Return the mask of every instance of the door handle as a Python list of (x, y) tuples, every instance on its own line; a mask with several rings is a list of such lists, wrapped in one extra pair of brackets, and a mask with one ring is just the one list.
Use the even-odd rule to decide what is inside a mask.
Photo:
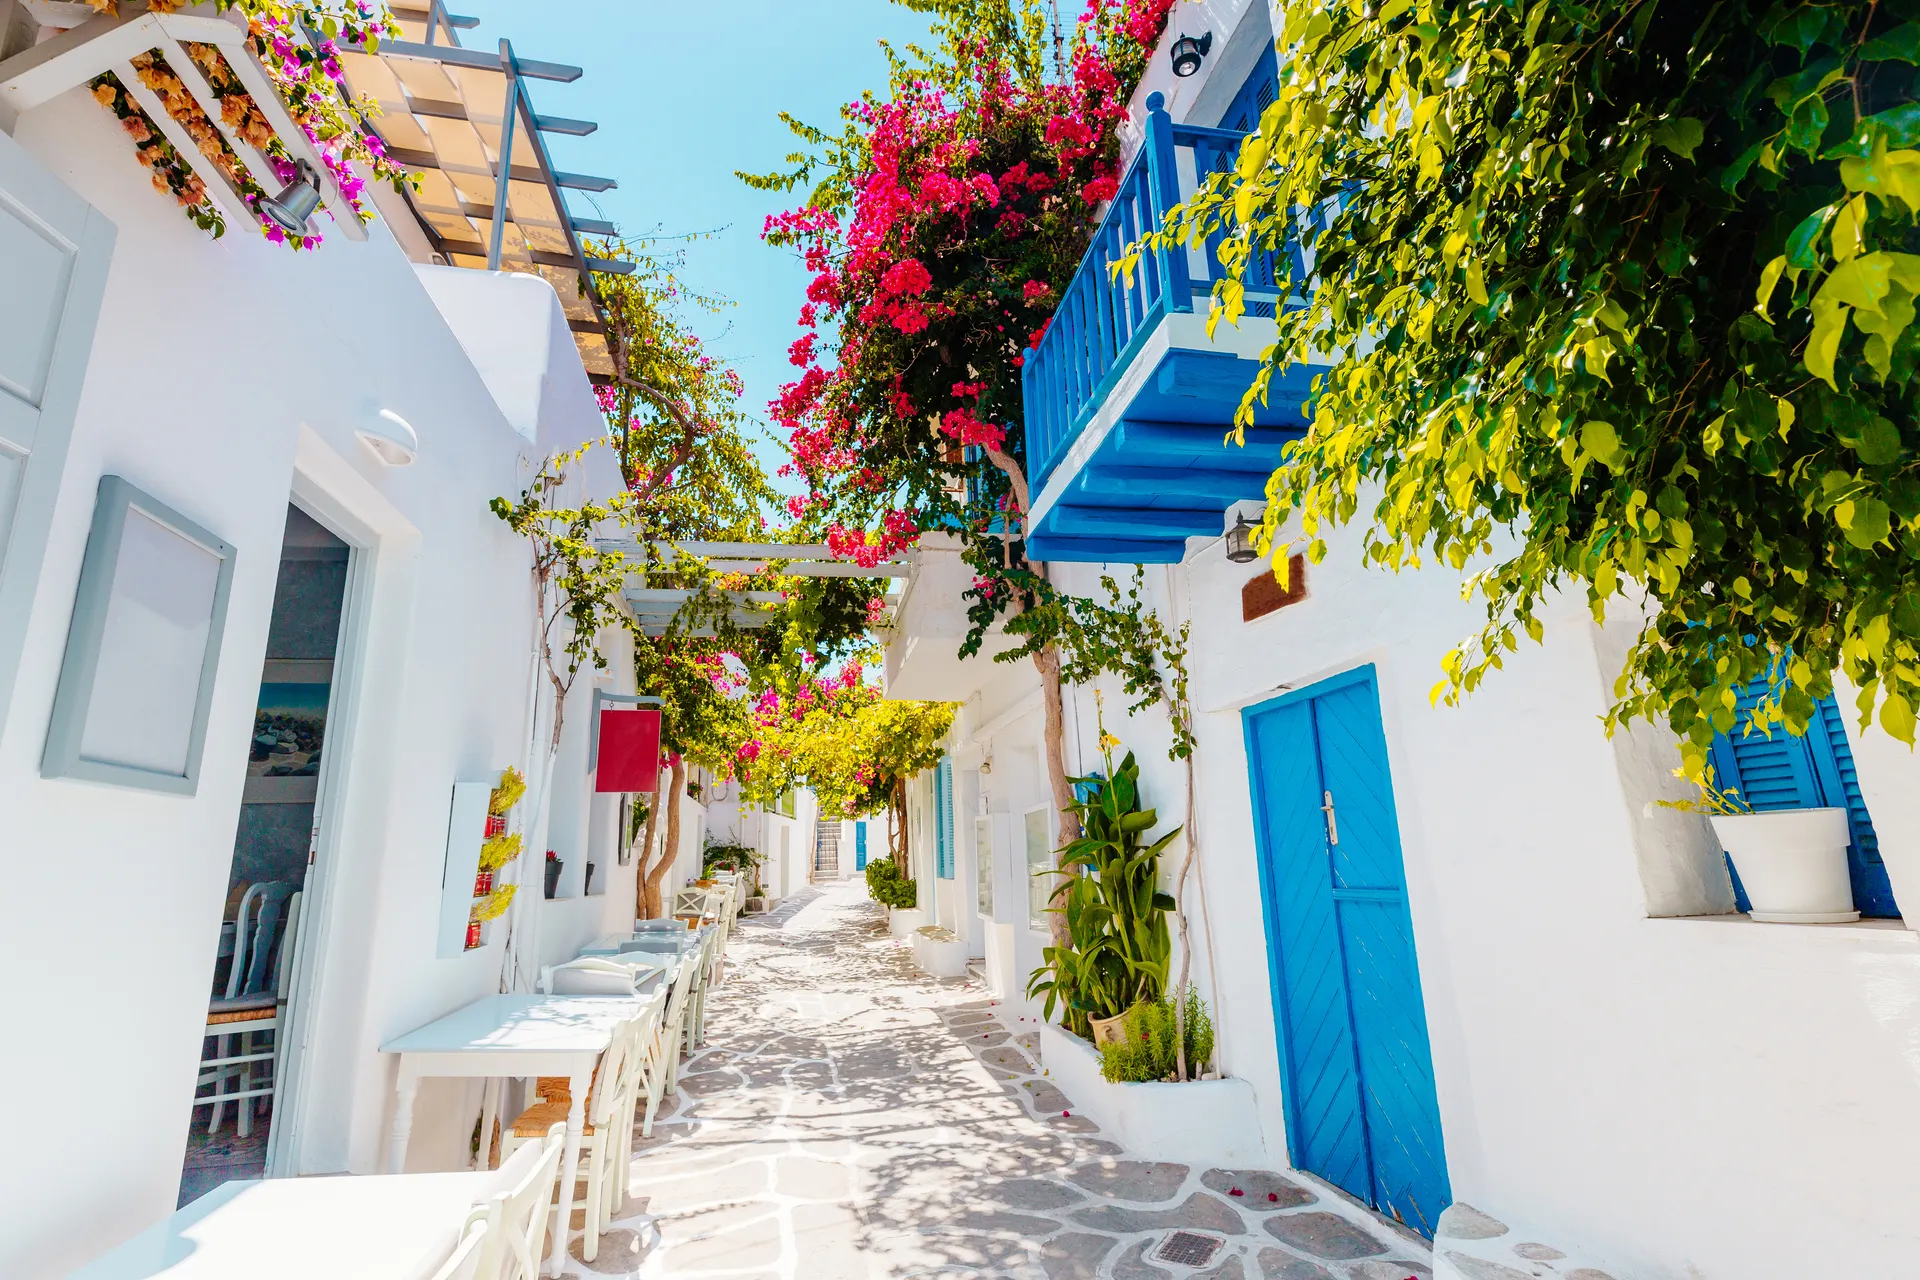
[(1330, 791), (1323, 791), (1323, 804), (1321, 808), (1324, 815), (1327, 831), (1327, 840), (1330, 847), (1337, 847), (1338, 843), (1337, 819), (1332, 795)]

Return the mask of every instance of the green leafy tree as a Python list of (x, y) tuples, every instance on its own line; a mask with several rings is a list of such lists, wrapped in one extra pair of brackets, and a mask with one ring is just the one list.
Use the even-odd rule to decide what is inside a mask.
[[(1665, 716), (1696, 779), (1714, 733), (1733, 727), (1736, 692), (1781, 653), (1790, 657), (1762, 716), (1800, 734), (1838, 669), (1861, 689), (1860, 712), (1911, 742), (1920, 687), (1919, 478), (1915, 466), (1915, 297), (1920, 294), (1920, 105), (1914, 104), (1920, 11), (1911, 2), (1809, 4), (1772, 0), (1657, 8), (1650, 0), (1457, 6), (1414, 0), (1326, 5), (1297, 0), (1284, 6), (1279, 93), (1229, 172), (1214, 179), (1170, 228), (1180, 243), (1222, 232), (1229, 269), (1303, 240), (1310, 277), (1277, 254), (1282, 286), (1308, 294), (1304, 308), (1282, 312), (1262, 377), (1240, 408), (1243, 425), (1277, 369), (1340, 357), (1320, 379), (1309, 431), (1272, 477), (1266, 532), (1283, 575), (1289, 522), (1318, 561), (1329, 527), (1357, 520), (1366, 560), (1395, 570), (1431, 559), (1461, 570), (1488, 613), (1484, 628), (1447, 656), (1436, 698), (1468, 694), (1529, 634), (1552, 592), (1582, 590), (1596, 618), (1623, 606), (1642, 626), (1617, 682), (1608, 724)], [(1237, 321), (1246, 302), (1241, 284), (1219, 286), (1212, 323)]]

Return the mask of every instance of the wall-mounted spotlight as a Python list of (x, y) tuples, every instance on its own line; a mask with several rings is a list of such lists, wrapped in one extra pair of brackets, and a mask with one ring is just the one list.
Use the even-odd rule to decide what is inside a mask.
[(1208, 31), (1198, 38), (1183, 35), (1174, 42), (1170, 50), (1170, 58), (1174, 75), (1179, 78), (1188, 78), (1195, 74), (1200, 68), (1211, 47), (1212, 33)]
[(276, 196), (260, 198), (259, 209), (269, 218), (289, 234), (304, 238), (311, 233), (309, 219), (321, 203), (317, 173), (306, 160), (297, 160), (296, 175)]
[(407, 466), (416, 460), (418, 448), (417, 433), (406, 420), (390, 409), (381, 409), (375, 414), (366, 415), (355, 434), (384, 465), (392, 467)]
[(1257, 558), (1258, 552), (1254, 542), (1258, 526), (1250, 524), (1243, 513), (1237, 515), (1235, 524), (1227, 531), (1224, 538), (1227, 558), (1233, 563), (1242, 564), (1251, 562)]

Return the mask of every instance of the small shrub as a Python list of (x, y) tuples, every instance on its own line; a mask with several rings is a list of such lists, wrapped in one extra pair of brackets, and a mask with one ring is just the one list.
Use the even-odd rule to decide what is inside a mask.
[(917, 886), (915, 881), (901, 877), (891, 858), (880, 858), (868, 863), (865, 873), (870, 895), (883, 905), (896, 908), (914, 908), (917, 904)]
[[(1120, 1042), (1101, 1047), (1101, 1074), (1109, 1082), (1144, 1082), (1170, 1080), (1177, 1078), (1176, 1029), (1175, 1007), (1171, 998), (1136, 1005), (1125, 1014)], [(1189, 1078), (1196, 1078), (1210, 1063), (1214, 1045), (1214, 1031), (1203, 1001), (1191, 986), (1186, 997), (1185, 1035)]]

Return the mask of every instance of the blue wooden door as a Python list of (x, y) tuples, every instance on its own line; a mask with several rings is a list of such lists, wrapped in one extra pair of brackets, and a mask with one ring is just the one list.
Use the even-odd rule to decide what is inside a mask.
[(1450, 1197), (1425, 1015), (1373, 667), (1368, 667), (1252, 708), (1244, 714), (1276, 1016), (1280, 1037), (1290, 1160), (1430, 1237)]
[(867, 843), (867, 821), (856, 821), (855, 829), (856, 870), (864, 871), (867, 865), (868, 856)]

